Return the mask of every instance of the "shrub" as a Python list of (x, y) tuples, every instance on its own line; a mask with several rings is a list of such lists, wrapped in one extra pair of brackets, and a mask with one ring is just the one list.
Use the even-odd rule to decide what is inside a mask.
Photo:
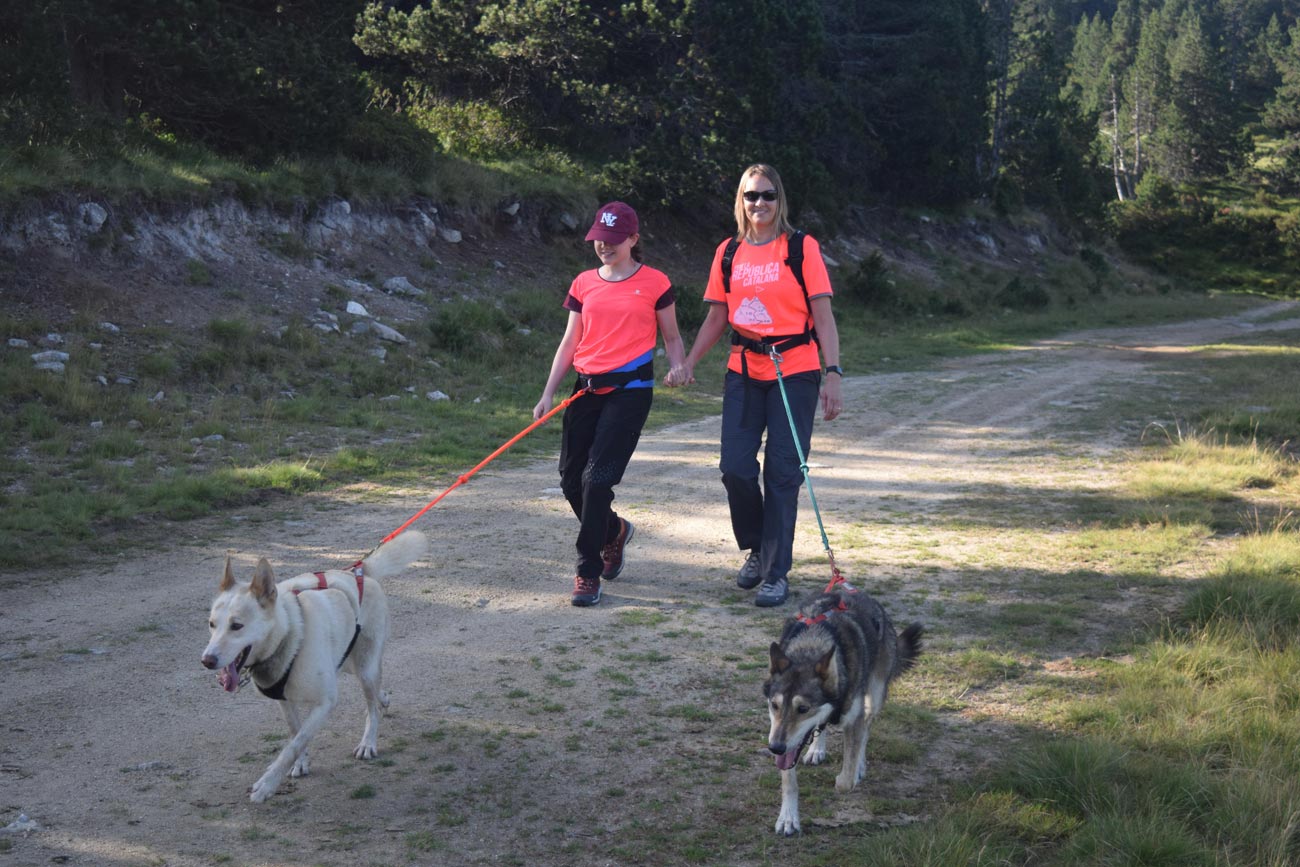
[(1040, 285), (1036, 283), (1027, 283), (1018, 276), (1011, 278), (998, 294), (996, 300), (1000, 305), (1015, 310), (1040, 310), (1049, 306), (1051, 302), (1051, 295)]
[(494, 306), (476, 301), (464, 301), (445, 305), (439, 309), (428, 325), (431, 348), (477, 357), (494, 353), (503, 348), (505, 336), (514, 330), (516, 324)]

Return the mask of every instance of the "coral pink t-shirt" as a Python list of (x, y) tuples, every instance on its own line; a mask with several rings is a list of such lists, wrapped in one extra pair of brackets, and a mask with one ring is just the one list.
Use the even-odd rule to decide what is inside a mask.
[(639, 365), (646, 356), (653, 357), (657, 334), (657, 311), (674, 303), (675, 299), (670, 280), (663, 272), (643, 264), (633, 275), (621, 281), (609, 281), (600, 276), (598, 269), (583, 272), (574, 279), (563, 307), (581, 314), (583, 331), (575, 352), (573, 366), (583, 375), (597, 375), (622, 369), (635, 360)]
[[(730, 238), (717, 247), (704, 297), (705, 302), (728, 305), (728, 322), (743, 336), (753, 338), (796, 335), (814, 326), (809, 300), (833, 294), (828, 273), (817, 240), (805, 234), (803, 245), (803, 269), (808, 298), (785, 261), (788, 256), (788, 237), (783, 234), (772, 241), (757, 245), (742, 240), (733, 258), (729, 294), (724, 290), (720, 263)], [(782, 351), (781, 372), (786, 375), (820, 369), (819, 351), (816, 343), (810, 343)], [(770, 358), (750, 351), (746, 358), (748, 374), (753, 379), (774, 380), (777, 372)], [(733, 346), (728, 362), (728, 370), (742, 373), (741, 346)]]

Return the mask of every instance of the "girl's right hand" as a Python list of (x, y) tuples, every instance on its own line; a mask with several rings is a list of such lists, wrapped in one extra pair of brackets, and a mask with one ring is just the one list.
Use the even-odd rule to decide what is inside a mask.
[(533, 417), (535, 421), (540, 419), (552, 409), (553, 399), (552, 395), (545, 395), (535, 406), (533, 412)]
[(695, 382), (692, 369), (684, 365), (671, 368), (664, 378), (664, 386), (671, 387), (683, 386)]

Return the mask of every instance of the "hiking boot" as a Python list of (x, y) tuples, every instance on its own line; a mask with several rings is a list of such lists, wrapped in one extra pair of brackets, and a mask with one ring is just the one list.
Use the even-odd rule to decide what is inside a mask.
[(756, 549), (750, 552), (738, 573), (736, 579), (737, 586), (743, 589), (752, 589), (761, 583), (759, 568), (760, 555)]
[(599, 577), (587, 578), (576, 576), (574, 580), (574, 588), (571, 598), (571, 605), (579, 607), (589, 607), (599, 603), (601, 596), (601, 581)]
[(782, 605), (788, 597), (789, 593), (788, 582), (786, 578), (764, 580), (755, 597), (755, 604), (760, 607), (774, 607)]
[(604, 546), (601, 556), (604, 566), (601, 578), (605, 580), (611, 580), (616, 578), (621, 574), (624, 564), (624, 547), (632, 540), (634, 533), (634, 524), (619, 517), (620, 527), (618, 535)]

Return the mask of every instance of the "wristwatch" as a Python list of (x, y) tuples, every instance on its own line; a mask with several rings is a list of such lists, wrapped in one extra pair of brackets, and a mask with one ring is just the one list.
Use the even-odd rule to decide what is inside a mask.
[(843, 369), (838, 365), (827, 365), (825, 368), (825, 372), (828, 374), (833, 373), (837, 374), (842, 377), (844, 376)]

